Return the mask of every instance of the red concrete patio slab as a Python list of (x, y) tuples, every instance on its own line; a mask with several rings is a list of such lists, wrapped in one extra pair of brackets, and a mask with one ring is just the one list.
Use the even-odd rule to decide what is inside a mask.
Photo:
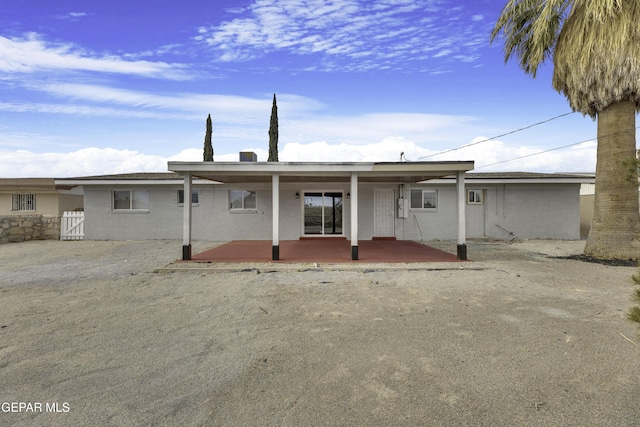
[[(351, 251), (350, 242), (345, 239), (329, 239), (297, 240), (281, 241), (279, 250), (280, 256), (279, 262), (317, 262), (330, 263), (353, 262), (380, 263), (448, 262), (454, 262), (458, 261), (455, 255), (412, 241), (404, 240), (373, 240), (359, 241), (359, 260), (355, 261), (351, 260)], [(232, 241), (191, 256), (193, 261), (204, 262), (271, 262), (272, 242), (263, 240), (249, 240), (245, 241)]]

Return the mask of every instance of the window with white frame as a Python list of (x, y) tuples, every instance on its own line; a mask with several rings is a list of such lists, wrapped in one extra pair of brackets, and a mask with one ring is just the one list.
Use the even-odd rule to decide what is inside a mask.
[(18, 194), (12, 194), (12, 211), (35, 211), (36, 207), (36, 198), (35, 194), (31, 193), (22, 193)]
[(149, 192), (145, 190), (113, 190), (113, 209), (119, 211), (148, 211), (150, 204)]
[(428, 209), (433, 210), (437, 209), (438, 203), (438, 195), (437, 190), (431, 190), (411, 189), (411, 209)]
[[(192, 195), (191, 199), (192, 203), (192, 206), (197, 206), (199, 202), (199, 194), (198, 190), (192, 190)], [(184, 190), (178, 190), (178, 204), (180, 205), (184, 205)]]
[(257, 200), (255, 191), (243, 190), (229, 190), (229, 209), (232, 211), (253, 210), (257, 210)]
[(484, 203), (483, 190), (467, 190), (467, 204), (482, 204)]

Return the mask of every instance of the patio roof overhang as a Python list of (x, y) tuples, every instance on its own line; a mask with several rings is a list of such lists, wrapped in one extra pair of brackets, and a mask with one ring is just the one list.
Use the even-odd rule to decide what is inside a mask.
[(458, 173), (472, 170), (474, 166), (474, 161), (457, 161), (453, 162), (348, 162), (344, 163), (324, 162), (168, 162), (168, 170), (181, 174), (189, 173), (194, 177), (226, 183), (271, 182), (271, 177), (275, 174), (280, 176), (280, 182), (349, 182), (353, 173), (357, 174), (359, 182), (395, 182), (412, 183), (439, 178)]
[[(351, 240), (352, 260), (358, 260), (358, 193), (359, 183), (414, 183), (452, 175), (456, 175), (456, 185), (458, 244), (458, 259), (466, 259), (464, 177), (465, 172), (473, 169), (474, 161), (456, 161), (452, 162), (361, 162), (343, 163), (295, 162), (168, 162), (168, 170), (184, 176), (184, 194), (190, 194), (193, 178), (208, 179), (216, 182), (229, 183), (243, 183), (272, 182), (272, 260), (279, 260), (279, 250), (280, 184), (288, 182), (349, 182), (351, 218)], [(183, 260), (191, 260), (191, 241), (192, 203), (184, 203), (183, 228)]]

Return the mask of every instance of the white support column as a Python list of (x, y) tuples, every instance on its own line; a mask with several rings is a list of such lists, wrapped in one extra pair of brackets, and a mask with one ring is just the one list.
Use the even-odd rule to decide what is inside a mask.
[(191, 254), (192, 256), (191, 247), (192, 225), (192, 176), (190, 172), (186, 172), (184, 175), (184, 185), (183, 189), (184, 193), (183, 228), (183, 243), (182, 260), (191, 260)]
[(457, 207), (457, 217), (458, 221), (457, 234), (457, 258), (461, 260), (467, 260), (466, 233), (466, 208), (465, 185), (464, 171), (457, 172), (456, 181)]
[(356, 172), (352, 172), (351, 178), (350, 189), (351, 227), (351, 256), (352, 260), (358, 260), (358, 176)]
[(279, 213), (280, 209), (279, 202), (279, 174), (273, 174), (272, 177), (272, 260), (276, 261), (279, 260)]

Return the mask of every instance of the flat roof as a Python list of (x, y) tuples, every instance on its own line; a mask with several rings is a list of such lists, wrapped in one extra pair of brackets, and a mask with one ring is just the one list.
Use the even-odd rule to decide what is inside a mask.
[[(466, 172), (465, 179), (468, 184), (517, 183), (527, 184), (540, 183), (594, 183), (594, 173), (546, 173), (524, 172), (484, 172), (480, 173)], [(140, 172), (138, 173), (129, 173), (66, 178), (58, 178), (54, 180), (59, 189), (63, 185), (69, 186), (86, 185), (133, 185), (137, 184), (154, 185), (182, 184), (183, 176), (175, 172)], [(327, 175), (323, 177), (315, 177), (307, 175), (296, 175), (302, 181), (347, 181), (351, 173), (344, 173), (344, 176), (336, 175)], [(451, 174), (446, 176), (427, 178), (430, 184), (450, 184), (455, 183), (455, 175)], [(222, 182), (215, 179), (208, 178), (206, 179), (200, 178), (194, 173), (193, 185), (201, 185)], [(258, 180), (269, 181), (271, 173), (263, 174), (261, 179), (257, 179), (255, 175), (248, 175), (242, 182), (254, 182)], [(21, 179), (6, 179), (7, 183), (11, 182), (11, 189), (15, 190), (17, 181), (25, 181)], [(400, 181), (392, 175), (392, 179), (385, 179), (396, 182)], [(289, 176), (288, 180), (295, 180)], [(241, 182), (235, 180), (229, 182)]]
[(13, 192), (17, 191), (32, 192), (54, 192), (58, 190), (67, 190), (73, 187), (61, 185), (56, 185), (55, 178), (0, 178), (0, 191), (5, 192)]
[(259, 182), (269, 182), (274, 174), (279, 175), (281, 182), (333, 182), (348, 181), (353, 173), (357, 174), (359, 182), (416, 182), (439, 178), (459, 172), (465, 172), (473, 169), (474, 161), (462, 161), (446, 162), (441, 162), (286, 162), (169, 162), (167, 167), (170, 171), (182, 174), (191, 173), (193, 177), (206, 179), (226, 183)]
[[(134, 185), (138, 184), (151, 185), (155, 185), (182, 184), (184, 180), (183, 176), (173, 172), (140, 172), (136, 173), (128, 173), (104, 175), (99, 175), (79, 177), (63, 178), (56, 178), (55, 183), (69, 186), (92, 185)], [(212, 184), (211, 180), (205, 179), (194, 179), (192, 184)]]
[[(526, 172), (482, 172), (480, 173), (474, 172), (465, 174), (465, 179), (468, 184), (498, 184), (508, 182), (512, 184), (517, 183), (523, 184), (556, 183), (561, 183), (565, 184), (572, 183), (576, 184), (593, 183), (595, 180), (595, 174), (579, 173), (548, 173)], [(455, 180), (455, 176), (452, 175), (440, 178), (429, 183), (453, 183)]]

